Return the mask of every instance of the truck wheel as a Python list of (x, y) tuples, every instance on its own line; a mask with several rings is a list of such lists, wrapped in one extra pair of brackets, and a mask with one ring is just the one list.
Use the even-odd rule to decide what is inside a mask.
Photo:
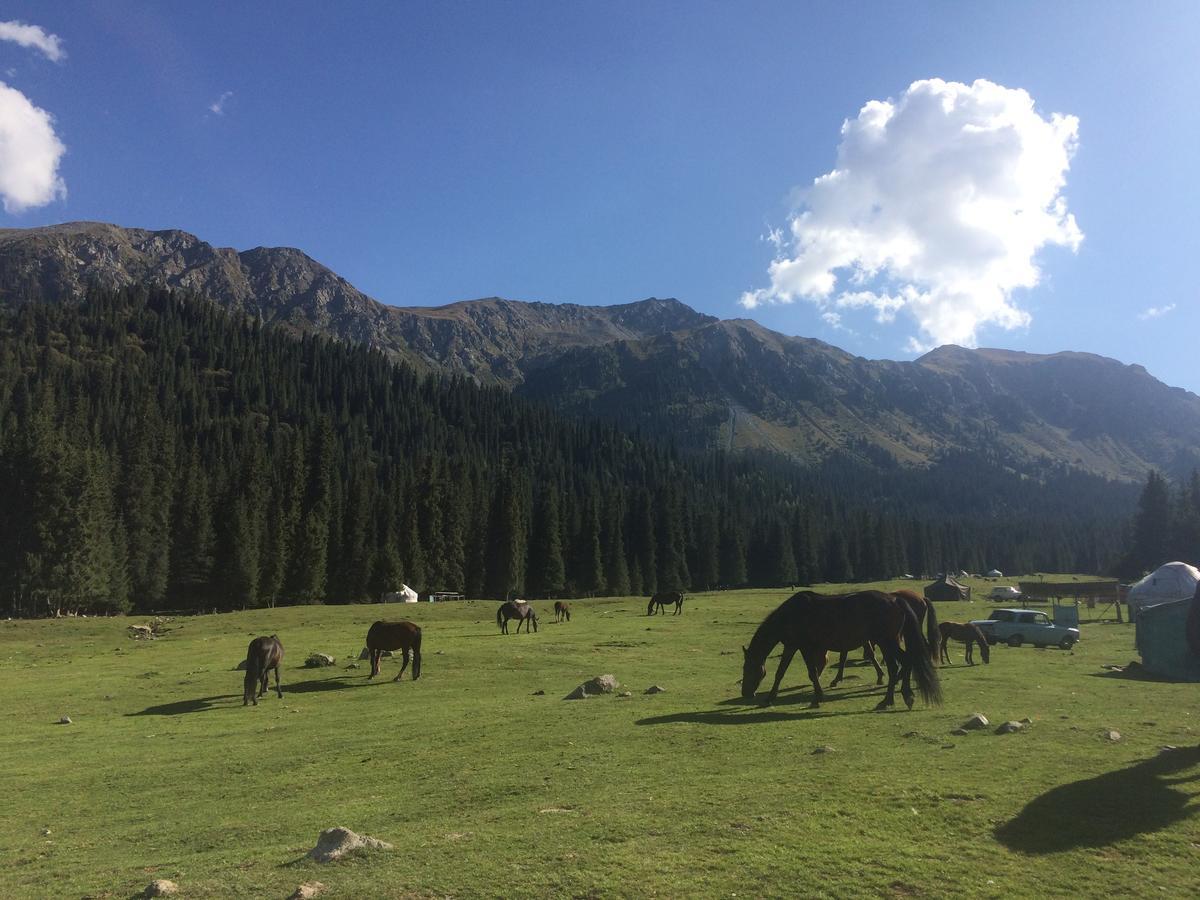
[(1058, 644), (1059, 648), (1065, 650), (1070, 650), (1073, 646), (1075, 642), (1069, 637), (1064, 637)]
[(1023, 644), (1023, 639), (1021, 635), (1013, 634), (1015, 635), (1010, 636), (1007, 642), (1010, 647), (1019, 647)]

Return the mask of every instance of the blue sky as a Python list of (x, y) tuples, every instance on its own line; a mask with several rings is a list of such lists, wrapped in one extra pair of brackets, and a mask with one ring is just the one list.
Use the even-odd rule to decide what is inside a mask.
[[(3, 3), (0, 19), (35, 24), (61, 40), (63, 59), (10, 38), (0, 41), (0, 76), (6, 100), (47, 111), (64, 150), (55, 173), (65, 187), (44, 204), (0, 209), (0, 227), (24, 227), (78, 219), (190, 231), (219, 246), (298, 246), (385, 303), (427, 306), (483, 296), (602, 304), (669, 295), (719, 317), (750, 316), (779, 331), (819, 338), (871, 358), (911, 358), (944, 335), (968, 335), (980, 345), (1044, 352), (1081, 349), (1140, 364), (1167, 383), (1200, 392), (1200, 297), (1186, 267), (1199, 251), (1196, 229), (1200, 4), (762, 3), (159, 4)], [(926, 223), (941, 160), (951, 159), (972, 191), (1012, 166), (983, 171), (979, 157), (957, 145), (919, 178), (906, 179), (908, 155), (897, 152), (880, 163), (864, 209), (903, 210), (886, 230), (856, 229), (853, 250), (843, 258), (796, 243), (855, 213), (843, 198), (821, 200), (803, 189), (857, 154), (839, 129), (870, 101), (889, 101), (894, 123), (914, 122), (909, 142), (942, 140), (920, 115), (918, 83), (931, 78), (970, 87), (979, 79), (1032, 98), (1035, 131), (1055, 113), (1077, 119), (1052, 235), (1025, 255), (1038, 272), (1006, 280), (971, 271), (960, 234)], [(874, 242), (923, 222), (923, 266), (877, 265)], [(768, 272), (774, 258), (839, 277), (830, 294)], [(738, 300), (755, 292), (761, 301), (748, 310)], [(817, 217), (791, 230), (806, 208)], [(1064, 209), (1083, 240), (1071, 238)], [(995, 301), (978, 307), (976, 289)]]

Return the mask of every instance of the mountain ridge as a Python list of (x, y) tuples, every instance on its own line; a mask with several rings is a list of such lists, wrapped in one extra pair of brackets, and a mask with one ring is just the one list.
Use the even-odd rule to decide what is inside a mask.
[(837, 452), (856, 455), (872, 465), (926, 465), (957, 449), (988, 453), (998, 464), (1035, 475), (1049, 466), (1066, 466), (1123, 480), (1140, 480), (1151, 467), (1179, 474), (1200, 462), (1200, 396), (1159, 383), (1142, 367), (1079, 351), (1038, 354), (995, 348), (938, 347), (914, 361), (868, 360), (814, 338), (783, 335), (749, 319), (716, 319), (669, 297), (597, 307), (488, 297), (431, 307), (383, 305), (299, 249), (258, 247), (243, 251), (216, 247), (185, 231), (132, 229), (106, 223), (80, 222), (30, 229), (0, 229), (0, 304), (33, 299), (77, 299), (93, 284), (114, 288), (142, 282), (191, 291), (229, 308), (293, 331), (318, 333), (372, 346), (427, 373), (458, 375), (506, 388), (575, 415), (603, 418), (633, 428), (670, 435), (683, 446), (770, 450), (812, 465)]

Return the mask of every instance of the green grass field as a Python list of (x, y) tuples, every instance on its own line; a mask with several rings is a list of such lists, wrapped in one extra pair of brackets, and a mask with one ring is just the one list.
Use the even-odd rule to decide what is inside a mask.
[[(144, 618), (0, 622), (0, 754), (0, 897), (130, 897), (155, 878), (174, 879), (187, 897), (287, 897), (302, 881), (321, 880), (329, 897), (962, 896), (1200, 895), (1200, 765), (1197, 728), (1200, 686), (1132, 680), (1101, 669), (1134, 658), (1132, 626), (1087, 622), (1075, 651), (996, 647), (989, 665), (943, 667), (944, 708), (877, 713), (873, 672), (860, 665), (820, 710), (809, 710), (803, 665), (794, 663), (777, 704), (767, 710), (739, 702), (740, 646), (788, 591), (743, 591), (689, 597), (683, 616), (646, 617), (644, 599), (576, 601), (572, 623), (557, 625), (542, 602), (540, 634), (501, 636), (490, 603), (297, 608), (175, 619), (159, 641), (131, 641), (125, 627)], [(425, 628), (422, 680), (391, 683), (400, 660), (385, 660), (383, 681), (367, 682), (368, 665), (346, 670), (373, 619), (409, 616)], [(255, 709), (241, 706), (241, 673), (233, 671), (252, 635), (278, 633), (286, 648), (282, 701), (270, 693)], [(303, 858), (321, 829), (336, 825), (389, 841), (396, 849), (322, 866)], [(633, 695), (564, 703), (564, 694), (599, 672), (615, 674)], [(975, 710), (994, 721), (1032, 717), (1026, 734), (949, 734)], [(940, 618), (963, 620), (986, 613), (989, 603), (939, 605)], [(337, 667), (306, 671), (301, 662), (313, 650), (336, 655)], [(1124, 736), (1115, 744), (1101, 736), (1110, 727)], [(642, 694), (653, 683), (667, 693)]]

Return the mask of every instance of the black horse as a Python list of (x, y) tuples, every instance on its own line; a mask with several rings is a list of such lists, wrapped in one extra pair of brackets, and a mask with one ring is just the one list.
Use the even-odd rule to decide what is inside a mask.
[[(872, 641), (882, 649), (889, 675), (886, 697), (875, 708), (882, 710), (894, 705), (895, 686), (900, 681), (902, 697), (909, 709), (914, 703), (909, 678), (915, 674), (918, 689), (926, 703), (941, 704), (940, 684), (917, 619), (907, 601), (879, 591), (868, 590), (841, 596), (829, 596), (803, 591), (792, 596), (766, 617), (756, 631), (748, 648), (743, 647), (744, 662), (741, 694), (750, 700), (766, 675), (765, 662), (772, 649), (782, 642), (783, 651), (766, 704), (774, 700), (785, 673), (796, 651), (800, 651), (805, 661), (814, 691), (810, 707), (816, 708), (824, 697), (818, 680), (828, 651), (849, 651)], [(899, 635), (905, 640), (905, 648), (900, 648)]]
[(519, 620), (515, 633), (519, 632), (523, 623), (526, 627), (527, 634), (531, 623), (534, 632), (538, 632), (538, 620), (532, 606), (528, 603), (511, 600), (502, 604), (498, 609), (496, 618), (497, 624), (505, 634), (509, 633), (508, 626), (508, 621), (515, 618)]
[(669, 591), (656, 593), (650, 598), (647, 611), (647, 615), (652, 615), (661, 610), (665, 615), (665, 608), (671, 605), (675, 606), (675, 614), (681, 614), (683, 604), (685, 597), (682, 591)]
[(268, 688), (268, 673), (273, 669), (275, 673), (275, 684), (278, 697), (282, 699), (279, 676), (279, 668), (283, 658), (283, 647), (276, 635), (258, 637), (251, 641), (248, 647), (245, 665), (244, 688), (244, 706), (250, 704), (257, 705), (257, 698), (265, 695)]
[(403, 673), (409, 664), (411, 653), (412, 661), (412, 681), (419, 679), (421, 671), (421, 648), (422, 632), (420, 627), (408, 620), (392, 621), (375, 621), (369, 629), (366, 639), (366, 645), (371, 662), (371, 670), (369, 679), (380, 673), (380, 661), (383, 651), (401, 650), (403, 655), (402, 667), (393, 681), (400, 681)]

